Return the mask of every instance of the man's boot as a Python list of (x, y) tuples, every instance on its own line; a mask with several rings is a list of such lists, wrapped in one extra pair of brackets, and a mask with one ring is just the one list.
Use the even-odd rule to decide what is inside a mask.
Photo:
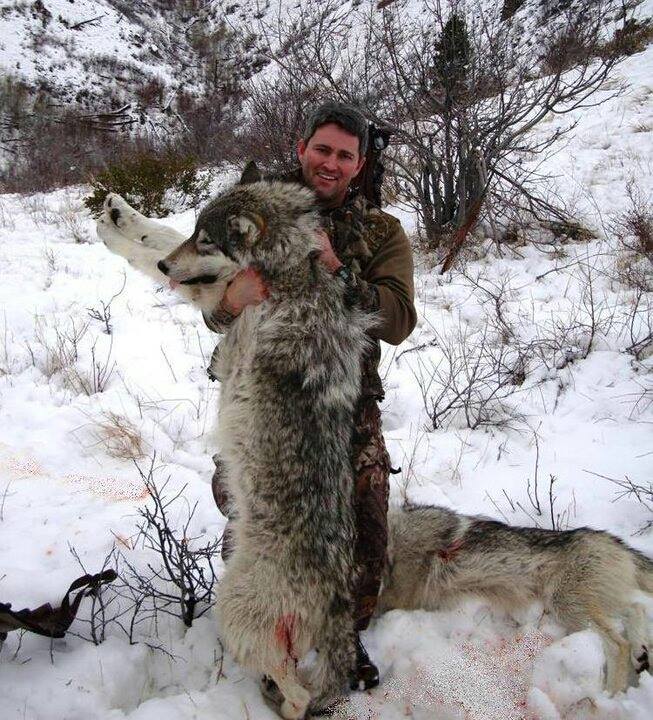
[(377, 667), (371, 660), (366, 650), (361, 641), (358, 633), (356, 633), (356, 663), (355, 676), (351, 685), (351, 690), (368, 690), (379, 685), (379, 672)]

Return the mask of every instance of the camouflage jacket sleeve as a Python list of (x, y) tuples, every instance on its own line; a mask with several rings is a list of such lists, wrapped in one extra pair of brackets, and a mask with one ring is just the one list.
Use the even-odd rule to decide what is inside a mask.
[(370, 335), (393, 345), (398, 345), (409, 336), (415, 326), (417, 317), (414, 302), (413, 258), (410, 244), (400, 223), (397, 219), (381, 211), (371, 212), (366, 221), (367, 226), (366, 239), (372, 255), (358, 280), (364, 308), (374, 294), (378, 294), (378, 306), (369, 309), (376, 309), (380, 315), (380, 324), (370, 331)]

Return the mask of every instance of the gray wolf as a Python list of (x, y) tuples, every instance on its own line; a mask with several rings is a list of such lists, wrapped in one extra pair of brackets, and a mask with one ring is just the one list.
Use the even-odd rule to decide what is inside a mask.
[[(527, 528), (514, 528), (494, 521), (461, 515), (440, 507), (393, 509), (389, 515), (389, 554), (378, 611), (420, 608), (430, 610), (453, 605), (467, 595), (480, 596), (509, 609), (538, 600), (570, 631), (591, 627), (602, 636), (606, 656), (606, 687), (613, 693), (624, 689), (628, 683), (629, 666), (638, 671), (648, 669), (649, 627), (638, 592), (653, 593), (653, 566), (650, 560), (607, 533), (586, 529), (559, 532)], [(254, 448), (254, 435), (261, 427), (250, 420), (260, 410), (248, 384), (234, 377), (242, 364), (263, 394), (261, 403), (267, 408), (274, 373), (252, 337), (261, 322), (268, 330), (263, 339), (275, 347), (272, 358), (286, 357), (292, 344), (310, 336), (313, 326), (298, 324), (297, 309), (275, 326), (261, 309), (249, 308), (226, 334), (216, 368), (231, 389), (221, 439), (224, 447)], [(306, 569), (293, 560), (273, 570), (259, 563), (254, 571), (243, 559), (231, 573), (226, 597), (245, 600), (244, 606), (257, 612), (256, 618), (269, 624), (297, 658), (309, 640), (296, 644), (298, 628), (291, 612), (284, 612), (272, 621), (268, 612), (266, 592), (277, 575), (266, 576), (263, 586), (246, 587), (260, 567), (284, 575), (283, 592), (274, 595), (279, 600), (290, 587), (310, 582), (321, 572), (313, 556)], [(246, 483), (233, 497), (245, 495), (239, 505), (248, 508), (248, 515), (241, 516), (241, 532), (246, 535), (244, 553), (251, 552), (252, 540), (248, 518), (258, 513), (258, 502), (282, 506), (288, 511), (277, 528), (290, 534), (287, 542), (314, 542), (313, 533), (322, 532), (343, 538), (327, 523), (323, 532), (318, 530), (318, 515), (306, 521), (306, 495), (297, 496), (298, 515), (286, 484), (280, 499), (265, 492), (261, 485)], [(310, 453), (321, 431), (312, 414), (299, 405), (289, 415), (295, 424), (301, 417), (301, 427), (276, 420), (268, 426), (262, 463), (270, 463), (271, 453), (277, 453), (272, 478), (276, 484), (295, 468), (291, 447)], [(136, 266), (154, 277), (161, 250), (142, 249), (139, 237), (150, 232), (150, 243), (172, 249), (168, 232), (157, 237), (155, 224), (141, 224), (137, 214), (117, 196), (110, 196), (105, 204), (105, 223), (109, 229), (116, 218), (121, 239), (108, 246), (115, 250), (133, 242), (136, 247), (126, 255)], [(199, 220), (193, 242), (187, 241), (176, 255), (168, 277), (182, 281), (233, 273), (247, 257), (241, 255), (230, 261), (204, 237), (204, 256), (200, 257)], [(255, 634), (238, 635), (246, 615), (228, 616), (237, 659), (263, 673), (283, 655), (273, 643), (263, 663), (257, 647), (249, 645), (260, 637)], [(282, 662), (279, 674), (290, 697), (285, 716), (297, 717), (310, 697), (317, 698), (315, 678), (311, 687), (293, 672), (294, 661)], [(316, 364), (312, 383), (299, 383), (299, 376), (282, 378), (282, 387), (300, 403), (311, 402), (325, 358), (310, 357)], [(264, 226), (258, 198), (241, 219), (231, 221), (235, 236), (259, 237)], [(343, 667), (330, 669), (334, 689), (341, 681), (352, 656), (347, 632), (335, 632), (331, 639), (343, 643), (337, 656)], [(306, 287), (306, 258), (298, 278), (285, 274), (277, 292), (292, 292), (302, 293)], [(208, 305), (219, 300), (220, 290), (205, 281), (177, 288), (203, 288), (204, 297), (213, 292)], [(259, 472), (264, 465), (242, 461), (243, 472)], [(267, 206), (266, 212), (281, 212), (285, 223), (295, 212), (275, 207)], [(319, 616), (312, 599), (303, 596), (310, 618)], [(278, 187), (273, 196), (283, 204), (291, 199)], [(308, 235), (313, 222), (309, 203), (306, 207), (308, 228), (299, 222)], [(259, 374), (254, 374), (253, 357), (262, 363)], [(265, 539), (276, 532), (274, 527), (265, 527)], [(338, 553), (346, 569), (351, 558)], [(213, 233), (227, 232), (225, 223)], [(324, 457), (321, 443), (315, 457)], [(292, 328), (292, 336), (284, 335), (285, 327)], [(309, 641), (318, 644), (323, 638), (316, 636)], [(301, 399), (306, 384), (307, 399)], [(625, 622), (623, 635), (618, 623)], [(349, 628), (348, 619), (339, 626)], [(349, 348), (355, 355), (361, 348)]]
[[(649, 669), (649, 636), (645, 607), (638, 601), (638, 592), (653, 594), (653, 562), (609, 533), (585, 528), (563, 531), (508, 526), (496, 521), (458, 514), (444, 508), (420, 506), (391, 511), (389, 515), (390, 536), (389, 559), (379, 604), (380, 613), (391, 609), (435, 609), (450, 606), (466, 595), (475, 595), (512, 609), (539, 600), (569, 632), (590, 628), (601, 635), (606, 657), (606, 689), (612, 693), (626, 690), (630, 665), (637, 672)], [(620, 632), (619, 621), (624, 623), (625, 636)]]
[[(217, 438), (234, 512), (235, 549), (217, 588), (217, 612), (225, 645), (242, 666), (272, 679), (281, 693), (280, 712), (284, 718), (303, 718), (309, 710), (323, 709), (342, 696), (356, 665), (352, 593), (355, 536), (351, 453), (353, 416), (361, 385), (361, 360), (373, 318), (348, 302), (345, 282), (333, 276), (318, 260), (320, 222), (313, 193), (302, 186), (278, 182), (257, 182), (232, 188), (212, 201), (200, 214), (193, 235), (159, 263), (158, 268), (174, 282), (189, 283), (216, 274), (225, 257), (238, 268), (256, 267), (265, 279), (269, 297), (259, 305), (246, 307), (222, 341), (215, 371), (221, 383)], [(306, 678), (297, 670), (297, 663), (314, 647), (320, 648), (317, 660)]]

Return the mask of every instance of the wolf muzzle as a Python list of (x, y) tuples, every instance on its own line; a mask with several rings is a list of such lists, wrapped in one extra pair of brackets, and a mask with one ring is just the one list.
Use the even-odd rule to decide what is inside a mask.
[[(218, 278), (218, 275), (204, 274), (186, 280), (178, 281), (183, 285), (206, 284), (211, 284), (216, 282)], [(170, 272), (170, 268), (166, 264), (164, 260), (160, 260), (157, 264), (158, 269), (165, 275), (168, 276)]]

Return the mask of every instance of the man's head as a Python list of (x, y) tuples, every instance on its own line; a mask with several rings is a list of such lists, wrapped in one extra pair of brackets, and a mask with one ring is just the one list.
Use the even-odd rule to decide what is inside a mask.
[(352, 107), (341, 103), (327, 102), (318, 107), (309, 115), (303, 137), (298, 142), (297, 151), (304, 178), (308, 185), (313, 188), (319, 200), (329, 206), (338, 206), (343, 202), (352, 179), (358, 174), (364, 162), (368, 141), (368, 132), (367, 123), (362, 114)]

